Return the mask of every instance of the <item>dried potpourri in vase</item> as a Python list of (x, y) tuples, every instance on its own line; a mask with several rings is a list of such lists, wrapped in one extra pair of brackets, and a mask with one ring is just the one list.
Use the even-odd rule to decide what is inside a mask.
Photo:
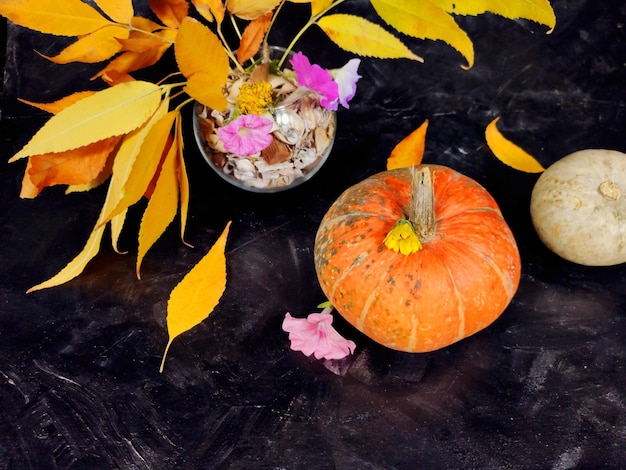
[(197, 103), (194, 114), (196, 139), (204, 157), (220, 176), (238, 187), (257, 192), (272, 192), (284, 190), (298, 185), (312, 177), (321, 167), (330, 153), (335, 138), (337, 105), (341, 102), (345, 104), (355, 93), (359, 60), (353, 59), (341, 69), (329, 71), (311, 63), (302, 53), (289, 53), (291, 68), (279, 68), (280, 58), (286, 53), (284, 48), (269, 47), (263, 56), (245, 71), (232, 69), (224, 91), (228, 104), (222, 112)]

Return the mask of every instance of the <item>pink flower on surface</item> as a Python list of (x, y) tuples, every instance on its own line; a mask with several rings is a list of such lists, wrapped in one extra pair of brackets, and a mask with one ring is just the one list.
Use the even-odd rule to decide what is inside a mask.
[(225, 149), (229, 152), (239, 156), (247, 156), (257, 153), (266, 148), (271, 144), (273, 138), (270, 132), (273, 126), (273, 120), (254, 114), (242, 115), (232, 121), (227, 125), (217, 129), (218, 136), (222, 141)]
[(312, 313), (306, 318), (297, 319), (293, 317), (287, 312), (282, 324), (282, 329), (289, 333), (290, 345), (291, 349), (295, 351), (300, 351), (307, 356), (314, 355), (316, 359), (341, 359), (354, 352), (356, 345), (353, 341), (344, 339), (332, 326), (333, 317), (330, 313), (331, 307), (325, 309), (320, 313)]
[(349, 108), (348, 102), (353, 98), (356, 92), (356, 83), (361, 77), (357, 72), (359, 66), (361, 61), (355, 58), (350, 60), (341, 68), (330, 71), (330, 74), (338, 85), (339, 95), (338, 100), (341, 105), (346, 108)]
[(320, 104), (324, 107), (331, 110), (336, 110), (339, 97), (339, 87), (329, 72), (316, 64), (311, 64), (308, 58), (301, 53), (303, 52), (297, 52), (290, 61), (296, 76), (299, 85), (310, 89), (316, 92), (320, 95)]

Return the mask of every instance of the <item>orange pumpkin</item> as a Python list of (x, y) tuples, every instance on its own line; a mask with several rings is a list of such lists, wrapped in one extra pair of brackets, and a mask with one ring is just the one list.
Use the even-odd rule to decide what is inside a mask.
[[(413, 169), (405, 168), (381, 172), (346, 190), (333, 204), (322, 220), (315, 239), (315, 265), (321, 288), (338, 312), (351, 324), (373, 340), (392, 349), (409, 352), (428, 352), (450, 345), (485, 328), (498, 318), (510, 302), (519, 284), (521, 264), (516, 242), (495, 201), (489, 193), (475, 181), (449, 168), (436, 165), (420, 165)], [(383, 241), (397, 221), (412, 214), (421, 220), (411, 220), (420, 239), (422, 249), (407, 255), (389, 249)], [(428, 187), (415, 191), (416, 171), (428, 173)]]

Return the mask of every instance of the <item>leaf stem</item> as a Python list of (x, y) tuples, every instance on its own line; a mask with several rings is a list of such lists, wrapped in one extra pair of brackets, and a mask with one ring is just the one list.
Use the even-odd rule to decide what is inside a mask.
[[(245, 68), (240, 64), (224, 36), (221, 27), (221, 22), (217, 27), (217, 33), (220, 39), (229, 58), (234, 64), (239, 71), (243, 73)], [(233, 17), (229, 15), (234, 28), (238, 35), (240, 36), (239, 30), (235, 22)]]
[[(152, 37), (156, 38), (165, 43), (174, 44), (175, 41), (170, 40), (163, 37), (153, 32), (138, 28), (129, 24), (123, 24), (115, 23), (126, 28), (130, 31), (139, 32)], [(163, 27), (159, 30), (167, 30), (176, 31), (176, 28)]]

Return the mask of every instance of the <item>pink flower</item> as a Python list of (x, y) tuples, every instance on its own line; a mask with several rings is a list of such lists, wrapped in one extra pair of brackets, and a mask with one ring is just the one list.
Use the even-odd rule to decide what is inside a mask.
[(348, 102), (353, 98), (356, 92), (356, 83), (361, 77), (357, 72), (359, 66), (361, 61), (355, 58), (348, 61), (348, 63), (341, 68), (330, 71), (330, 74), (338, 85), (339, 95), (338, 100), (341, 105), (346, 108), (349, 108)]
[(227, 125), (217, 129), (218, 136), (222, 141), (225, 149), (229, 152), (239, 156), (247, 156), (257, 153), (266, 148), (271, 144), (273, 138), (270, 132), (273, 126), (273, 120), (254, 114), (242, 115), (232, 121)]
[(307, 356), (314, 354), (316, 359), (341, 359), (354, 352), (356, 345), (353, 341), (344, 339), (332, 326), (333, 317), (330, 313), (331, 307), (325, 309), (320, 313), (312, 313), (306, 318), (294, 318), (287, 312), (282, 324), (282, 329), (289, 333), (290, 345), (291, 349), (295, 351), (300, 351)]
[(320, 104), (325, 107), (331, 110), (336, 110), (339, 97), (339, 87), (329, 72), (316, 64), (311, 64), (308, 58), (302, 54), (303, 53), (298, 51), (290, 61), (296, 76), (299, 85), (310, 89), (316, 92), (320, 95)]

